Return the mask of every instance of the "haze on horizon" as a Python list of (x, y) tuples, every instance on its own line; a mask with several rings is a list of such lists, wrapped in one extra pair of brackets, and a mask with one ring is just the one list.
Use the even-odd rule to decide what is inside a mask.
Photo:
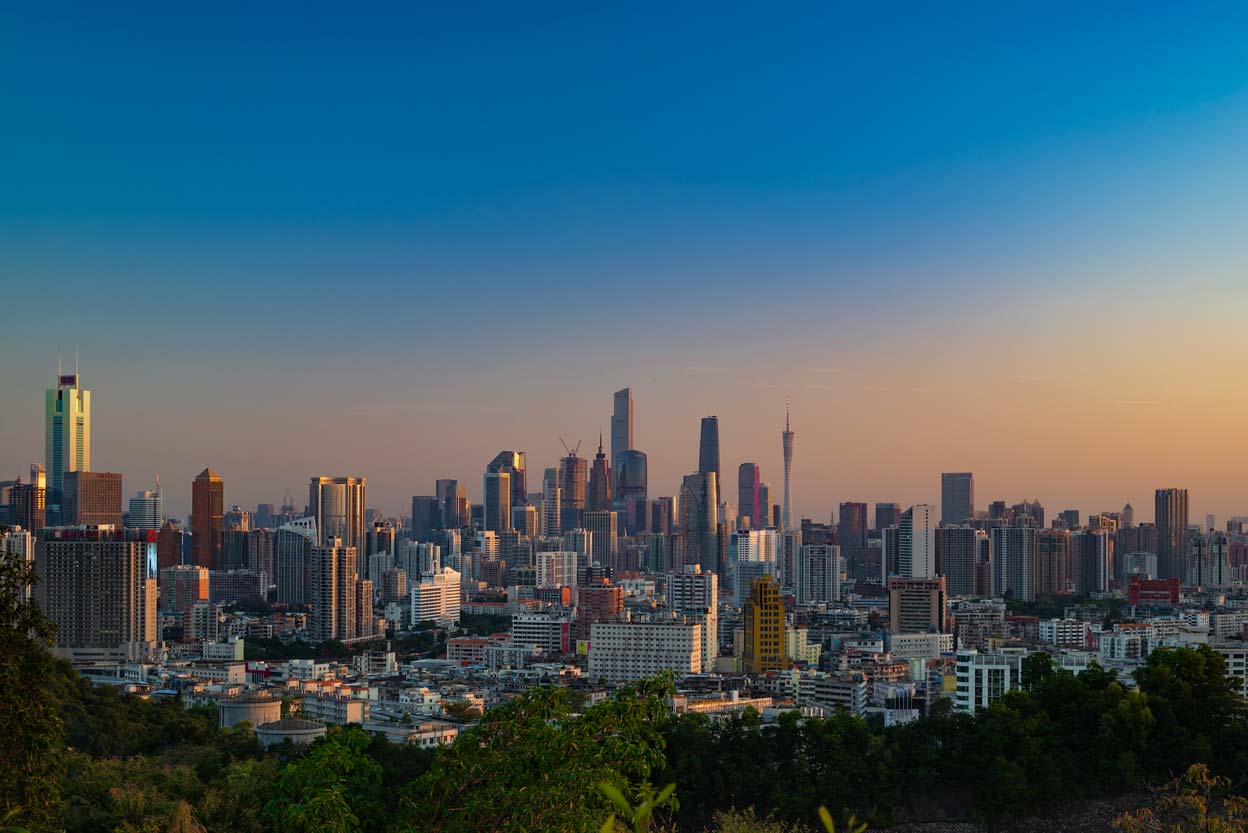
[(699, 417), (718, 414), (726, 480), (748, 459), (779, 489), (785, 396), (794, 404), (794, 514), (826, 520), (841, 500), (939, 503), (940, 471), (974, 471), (977, 502), (1039, 498), (1049, 512), (1119, 510), (1129, 499), (1139, 521), (1151, 520), (1155, 487), (1188, 487), (1193, 522), (1248, 513), (1242, 490), (1248, 418), (1239, 320), (1248, 301), (1248, 52), (1248, 8), (1210, 4), (1171, 8), (1024, 10), (977, 3), (955, 18), (919, 4), (892, 17), (827, 4), (788, 17), (728, 7), (561, 8), (542, 15), (504, 4), (434, 10), (399, 5), (365, 16), (320, 4), (214, 7), (211, 14), (146, 4), (76, 9), (71, 24), (52, 9), (0, 10), (0, 71), (8, 80), (0, 142), (0, 275), (6, 336), (0, 371), (0, 479), (43, 459), (43, 401), (59, 351), (81, 350), (82, 383), (93, 391), (93, 470), (122, 471), (129, 494), (162, 478), (169, 514), (186, 516), (192, 477), (208, 465), (224, 477), (226, 504), (279, 503), (287, 487), (302, 504), (311, 474), (365, 475), (370, 504), (395, 515), (439, 477), (457, 477), (479, 501), (483, 468), (499, 449), (524, 450), (535, 474), (561, 457), (560, 436), (592, 456), (599, 431), (608, 434), (612, 390), (633, 387), (636, 446), (649, 454), (651, 495), (669, 495), (696, 465)]

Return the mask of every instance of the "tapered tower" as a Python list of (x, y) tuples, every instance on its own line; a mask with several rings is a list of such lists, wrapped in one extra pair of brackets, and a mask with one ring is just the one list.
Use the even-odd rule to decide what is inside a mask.
[(782, 436), (782, 440), (784, 463), (784, 486), (782, 516), (782, 524), (785, 529), (792, 529), (791, 502), (791, 468), (793, 452), (794, 433), (791, 429), (790, 422), (789, 403), (786, 398), (786, 424)]

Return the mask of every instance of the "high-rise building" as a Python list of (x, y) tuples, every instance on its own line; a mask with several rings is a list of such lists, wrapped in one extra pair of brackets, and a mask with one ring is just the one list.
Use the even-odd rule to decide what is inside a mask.
[(89, 471), (91, 467), (91, 392), (80, 387), (77, 367), (73, 374), (61, 375), (58, 358), (57, 388), (46, 390), (45, 411), (46, 419), (45, 438), (48, 504), (59, 509), (62, 503), (64, 473), (72, 471)]
[(484, 476), (484, 493), (483, 497), (484, 515), (484, 528), (490, 531), (501, 532), (511, 528), (511, 503), (512, 493), (509, 472), (487, 470)]
[(584, 517), (585, 528), (591, 535), (592, 560), (608, 570), (615, 570), (618, 550), (618, 515), (612, 511), (586, 511)]
[(110, 526), (116, 528), (122, 528), (122, 477), (121, 473), (84, 471), (66, 471), (63, 479), (62, 516), (62, 525)]
[(973, 474), (969, 472), (942, 473), (942, 502), (941, 525), (961, 525), (974, 517), (974, 481)]
[(544, 472), (542, 483), (541, 521), (540, 526), (542, 536), (557, 536), (561, 531), (560, 515), (561, 509), (561, 493), (557, 468), (547, 468)]
[(727, 548), (734, 600), (739, 604), (745, 599), (755, 579), (762, 575), (770, 575), (780, 581), (779, 538), (776, 528), (767, 527), (758, 529), (740, 530), (730, 536)]
[(192, 565), (176, 565), (159, 570), (160, 611), (170, 613), (175, 612), (185, 614), (195, 605), (209, 602), (209, 570)]
[(612, 507), (612, 489), (610, 467), (603, 449), (602, 439), (600, 434), (598, 450), (589, 471), (589, 476), (586, 500), (586, 512), (594, 512), (609, 511)]
[(633, 449), (633, 408), (631, 388), (625, 388), (613, 393), (613, 411), (610, 422), (611, 430), (610, 463), (617, 476), (616, 490), (618, 492), (622, 484), (618, 482), (620, 471), (621, 455), (626, 451)]
[(1035, 558), (1038, 541), (1038, 529), (1028, 526), (995, 527), (991, 530), (994, 596), (1005, 596), (1008, 592), (1013, 598), (1023, 601), (1035, 601)]
[(645, 453), (636, 449), (630, 449), (620, 453), (614, 462), (616, 483), (615, 503), (613, 505), (618, 510), (624, 508), (630, 500), (645, 500), (648, 493), (648, 459)]
[(588, 467), (587, 460), (578, 456), (575, 449), (570, 449), (568, 455), (559, 460), (559, 484), (561, 504), (560, 516), (561, 530), (565, 532), (582, 527), (583, 515), (586, 505), (586, 494)]
[(431, 540), (433, 531), (443, 527), (443, 505), (436, 496), (412, 496), (411, 501), (411, 518), (410, 527), (407, 537), (413, 540), (422, 541)]
[(984, 531), (966, 526), (945, 526), (935, 529), (936, 550), (940, 564), (939, 572), (945, 577), (947, 590), (951, 596), (976, 596), (976, 569), (983, 540), (988, 537)]
[(714, 471), (687, 475), (683, 479), (679, 503), (681, 515), (681, 525), (685, 540), (685, 559), (687, 564), (698, 564), (704, 572), (712, 572), (723, 575), (723, 566), (719, 562), (719, 552), (717, 536), (718, 518), (718, 482)]
[(784, 468), (784, 480), (783, 507), (781, 519), (784, 529), (793, 529), (791, 505), (791, 472), (795, 433), (791, 430), (788, 405), (786, 401), (786, 422), (785, 429), (782, 433), (782, 444)]
[(1155, 523), (1158, 541), (1157, 550), (1160, 578), (1175, 578), (1184, 579), (1183, 559), (1187, 551), (1188, 519), (1188, 490), (1179, 488), (1156, 489), (1155, 498)]
[(777, 582), (771, 576), (762, 576), (751, 583), (750, 595), (743, 608), (744, 634), (742, 669), (745, 673), (755, 674), (782, 670), (785, 666), (785, 629), (784, 608)]
[(398, 531), (390, 521), (374, 521), (368, 528), (362, 550), (357, 559), (357, 565), (360, 569), (362, 577), (372, 579), (375, 584), (380, 582), (380, 575), (373, 575), (369, 570), (370, 558), (375, 555), (382, 554), (395, 555), (398, 537)]
[(889, 627), (893, 634), (927, 632), (948, 633), (946, 584), (943, 576), (919, 578), (892, 577), (888, 580), (889, 603)]
[(1034, 562), (1034, 592), (1037, 597), (1048, 597), (1067, 594), (1068, 579), (1071, 575), (1070, 534), (1069, 530), (1048, 529), (1039, 531), (1037, 538), (1037, 545)]
[(345, 544), (343, 539), (335, 537), (327, 540), (324, 545), (313, 547), (311, 553), (312, 614), (309, 620), (309, 634), (313, 640), (320, 641), (335, 639), (344, 641), (356, 638), (357, 610), (357, 591), (356, 548)]
[(162, 495), (158, 476), (156, 490), (145, 490), (137, 492), (135, 496), (129, 499), (128, 510), (128, 527), (139, 529), (160, 529), (164, 522), (162, 502)]
[(466, 493), (466, 487), (454, 479), (437, 479), (435, 483), (435, 493), (441, 512), (441, 526), (454, 529), (460, 529), (469, 525), (469, 508)]
[(1084, 530), (1071, 535), (1070, 541), (1075, 568), (1075, 580), (1076, 592), (1080, 595), (1087, 596), (1108, 591), (1112, 572), (1112, 558), (1111, 539), (1108, 532), (1102, 531)]
[(188, 543), (188, 536), (174, 521), (166, 521), (159, 529), (157, 535), (157, 570), (163, 570), (170, 567), (183, 564), (183, 553)]
[(411, 604), (411, 620), (413, 625), (428, 621), (449, 624), (458, 622), (460, 617), (462, 597), (461, 573), (449, 568), (442, 568), (431, 575), (421, 576), (419, 581), (410, 584)]
[(900, 575), (907, 578), (931, 578), (936, 576), (934, 528), (934, 507), (926, 504), (920, 504), (911, 507), (902, 514), (899, 526), (898, 554)]
[(155, 659), (158, 649), (156, 554), (156, 532), (148, 530), (128, 530), (103, 527), (64, 527), (43, 529), (36, 542), (36, 569), (40, 578), (35, 593), (49, 619), (56, 625), (56, 654), (75, 661), (96, 660), (142, 661)]
[(510, 505), (525, 505), (527, 501), (526, 455), (523, 451), (517, 452), (506, 450), (499, 452), (496, 456), (487, 466), (487, 472), (507, 473), (511, 490)]
[(13, 525), (21, 527), (35, 534), (45, 527), (47, 518), (47, 481), (43, 466), (38, 464), (32, 464), (30, 482), (24, 484), (19, 481), (9, 489), (10, 511), (10, 519)]
[(511, 528), (522, 538), (532, 539), (540, 535), (539, 516), (538, 507), (533, 505), (512, 506)]
[(1222, 587), (1231, 584), (1229, 560), (1229, 540), (1226, 533), (1213, 531), (1202, 533), (1195, 532), (1189, 533), (1186, 543), (1187, 547), (1184, 566), (1185, 574), (1182, 583), (1193, 587), (1208, 588)]
[(191, 516), (192, 540), (192, 564), (210, 569), (220, 569), (224, 512), (223, 481), (212, 469), (206, 468), (192, 482), (192, 512)]
[(840, 555), (838, 546), (829, 544), (804, 544), (800, 546), (797, 570), (797, 599), (800, 604), (833, 603), (840, 599)]
[(321, 544), (337, 539), (342, 539), (342, 546), (358, 550), (363, 544), (365, 528), (366, 478), (321, 476), (310, 478), (308, 515), (314, 519)]
[(760, 500), (761, 479), (759, 466), (755, 463), (747, 462), (740, 464), (738, 472), (738, 497), (737, 518), (739, 527), (751, 526), (756, 527), (765, 526), (765, 512)]
[(722, 482), (720, 472), (720, 450), (718, 416), (709, 416), (702, 419), (700, 433), (698, 474), (714, 473), (717, 485)]
[(309, 517), (285, 523), (276, 530), (274, 542), (274, 571), (276, 575), (269, 580), (277, 586), (276, 601), (281, 604), (305, 604), (312, 601), (312, 582), (311, 553), (318, 540), (315, 518)]
[(575, 621), (578, 639), (588, 639), (594, 624), (619, 621), (623, 613), (623, 589), (619, 586), (600, 581), (577, 587)]
[(886, 529), (900, 525), (901, 511), (900, 504), (889, 502), (876, 502), (875, 509), (874, 529), (881, 532)]
[(249, 531), (253, 528), (251, 512), (238, 505), (234, 505), (228, 511), (224, 512), (223, 519), (223, 528), (226, 530), (232, 530)]
[(1120, 528), (1129, 528), (1134, 526), (1134, 511), (1130, 502), (1125, 504), (1125, 505), (1121, 513), (1121, 523)]
[(588, 663), (588, 677), (594, 681), (605, 680), (609, 683), (632, 683), (663, 672), (671, 672), (679, 677), (702, 672), (704, 651), (701, 640), (703, 629), (700, 625), (674, 622), (629, 622), (625, 623), (596, 623), (591, 627)]
[(665, 605), (669, 611), (689, 621), (699, 623), (702, 627), (702, 655), (703, 667), (709, 669), (718, 655), (718, 584), (716, 574), (703, 572), (695, 564), (680, 572), (667, 573), (664, 580)]

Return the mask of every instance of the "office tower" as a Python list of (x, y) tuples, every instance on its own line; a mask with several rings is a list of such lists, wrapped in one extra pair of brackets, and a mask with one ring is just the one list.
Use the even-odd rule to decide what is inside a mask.
[(937, 528), (934, 532), (936, 552), (940, 563), (940, 572), (946, 579), (947, 592), (952, 596), (976, 596), (976, 567), (980, 553), (981, 541), (987, 538), (986, 532), (967, 526), (946, 526)]
[(466, 488), (455, 479), (437, 479), (435, 483), (435, 496), (441, 511), (439, 526), (443, 526), (447, 528), (460, 529), (469, 525), (469, 508), (466, 493)]
[(223, 528), (227, 530), (232, 530), (250, 531), (252, 528), (252, 519), (251, 512), (237, 505), (233, 505), (228, 511), (224, 512), (223, 519)]
[(267, 600), (269, 593), (269, 588), (275, 583), (274, 568), (276, 553), (276, 535), (274, 530), (267, 528), (249, 530), (247, 534), (247, 556), (245, 568), (263, 577), (262, 588), (262, 597)]
[(361, 577), (373, 580), (375, 584), (380, 582), (380, 574), (374, 575), (371, 571), (371, 557), (380, 554), (394, 556), (398, 538), (398, 531), (390, 521), (374, 521), (369, 527), (366, 533), (363, 548), (357, 560), (357, 565), (361, 570)]
[(510, 474), (506, 472), (487, 471), (484, 476), (484, 514), (483, 521), (484, 529), (499, 532), (510, 529), (511, 491)]
[(888, 580), (889, 604), (889, 626), (892, 634), (929, 632), (948, 633), (946, 584), (944, 576), (936, 577), (916, 578), (894, 577)]
[(219, 563), (212, 569), (220, 571), (225, 571), (247, 569), (248, 555), (248, 540), (250, 535), (249, 531), (238, 529), (224, 529), (221, 536), (221, 555)]
[(47, 484), (47, 504), (57, 508), (58, 513), (63, 501), (63, 476), (68, 471), (89, 471), (91, 467), (91, 391), (79, 387), (77, 368), (73, 374), (61, 375), (58, 358), (57, 388), (46, 390), (46, 414), (45, 437)]
[[(433, 531), (443, 526), (443, 505), (436, 496), (412, 496), (411, 501), (411, 518), (410, 527), (407, 537), (413, 540), (422, 541), (431, 540)], [(458, 524), (451, 524), (457, 528)]]
[(66, 471), (63, 480), (62, 507), (62, 525), (86, 525), (91, 526), (104, 525), (122, 528), (122, 477), (121, 473), (81, 471)]
[(578, 563), (580, 567), (588, 567), (593, 560), (593, 534), (588, 530), (583, 528), (566, 531), (562, 537), (562, 549), (578, 553), (579, 559)]
[(311, 570), (311, 551), (317, 545), (318, 537), (315, 519), (308, 517), (284, 524), (276, 530), (274, 545), (274, 570), (276, 575), (269, 580), (277, 586), (276, 601), (280, 604), (305, 604), (312, 601)]
[(702, 656), (704, 668), (709, 669), (718, 655), (718, 583), (715, 574), (702, 572), (695, 564), (680, 572), (670, 572), (664, 578), (664, 602), (668, 611), (682, 617), (687, 622), (691, 621), (701, 625), (702, 635)]
[(561, 532), (561, 493), (557, 468), (547, 468), (544, 472), (542, 483), (541, 525), (541, 534), (545, 536), (555, 536)]
[(776, 528), (763, 528), (762, 529), (740, 530), (730, 536), (727, 545), (727, 559), (730, 566), (731, 586), (734, 600), (739, 604), (745, 599), (753, 580), (763, 575), (770, 575), (780, 581), (780, 566), (778, 558), (779, 538)]
[(357, 552), (356, 547), (346, 545), (341, 537), (326, 539), (325, 545), (312, 547), (310, 559), (311, 564), (312, 612), (308, 627), (309, 635), (314, 641), (337, 640), (346, 641), (356, 638), (357, 572), (356, 568)]
[(588, 485), (585, 508), (586, 512), (594, 512), (609, 511), (612, 507), (612, 494), (610, 468), (603, 448), (601, 434), (600, 436), (598, 450), (589, 471)]
[(1045, 528), (1045, 510), (1038, 500), (1029, 501), (1025, 500), (1011, 507), (1010, 514), (1015, 525), (1028, 526), (1038, 529)]
[(335, 539), (342, 539), (342, 546), (358, 550), (362, 547), (365, 529), (366, 478), (319, 476), (310, 479), (308, 513), (315, 521), (319, 537), (318, 543), (324, 544)]
[(1011, 526), (1007, 527), (998, 527), (991, 529), (994, 595), (1002, 598), (1007, 594), (1020, 601), (1035, 601), (1035, 556), (1038, 543), (1038, 530), (1030, 527)]
[(900, 545), (900, 529), (899, 524), (880, 530), (881, 552), (881, 582), (886, 581), (888, 577), (900, 575), (901, 568)]
[(209, 570), (192, 565), (177, 565), (159, 570), (159, 588), (160, 592), (159, 605), (161, 612), (186, 614), (196, 604), (209, 603)]
[(633, 450), (633, 406), (630, 387), (614, 392), (613, 411), (610, 423), (611, 429), (610, 463), (616, 473), (617, 479), (616, 487), (618, 492), (623, 483), (617, 482), (621, 472), (621, 455), (626, 451)]
[(146, 490), (137, 492), (135, 496), (129, 499), (128, 508), (128, 526), (138, 529), (160, 529), (164, 522), (162, 502), (162, 494), (158, 476), (156, 490)]
[(634, 449), (622, 452), (614, 461), (616, 482), (616, 510), (625, 506), (629, 500), (639, 499), (645, 501), (648, 491), (648, 459), (644, 452)]
[(579, 567), (578, 562), (578, 553), (569, 551), (546, 551), (537, 553), (536, 564), (536, 586), (563, 586), (572, 587), (576, 586)]
[(1107, 592), (1112, 573), (1110, 536), (1106, 531), (1085, 530), (1071, 535), (1070, 541), (1075, 569), (1074, 579), (1077, 594), (1084, 596)]
[(968, 471), (958, 473), (941, 473), (942, 489), (942, 502), (941, 525), (960, 525), (974, 518), (974, 475)]
[(270, 503), (258, 503), (256, 509), (253, 513), (253, 523), (256, 528), (267, 529), (271, 529), (275, 528), (274, 520), (277, 514), (274, 504)]
[[(861, 580), (868, 578), (868, 571), (865, 567), (869, 531), (867, 517), (868, 508), (866, 503), (850, 502), (842, 502), (839, 506), (838, 521), (836, 529), (836, 541), (840, 547), (840, 554), (852, 579)], [(879, 577), (878, 571), (871, 577)]]
[(374, 603), (379, 584), (370, 579), (363, 579), (356, 582), (355, 617), (354, 629), (357, 639), (365, 639), (378, 635), (377, 620), (374, 610)]
[[(797, 595), (800, 569), (800, 551), (802, 544), (802, 535), (800, 530), (781, 530), (777, 536), (777, 540), (780, 583), (782, 595)], [(843, 569), (843, 561), (839, 564)]]
[(1188, 489), (1166, 488), (1155, 490), (1155, 524), (1157, 531), (1157, 550), (1160, 578), (1184, 578), (1183, 557), (1187, 550), (1186, 540), (1188, 532)]
[(191, 517), (192, 545), (192, 564), (210, 569), (218, 569), (221, 562), (221, 534), (223, 530), (223, 480), (214, 472), (207, 467), (192, 482), (192, 513)]
[(516, 452), (507, 450), (499, 452), (496, 456), (487, 466), (487, 472), (507, 473), (511, 490), (510, 505), (523, 505), (527, 502), (526, 455), (524, 451)]
[(747, 462), (740, 464), (738, 472), (738, 527), (759, 527), (765, 525), (765, 514), (760, 500), (761, 496), (761, 483), (760, 470), (757, 464)]
[(881, 532), (886, 529), (900, 525), (901, 509), (899, 503), (881, 502), (875, 503), (875, 520), (874, 529)]
[(38, 464), (31, 464), (31, 481), (23, 485), (20, 480), (10, 488), (9, 496), (10, 502), (10, 517), (13, 524), (33, 533), (45, 528), (47, 515), (47, 482), (43, 467)]
[(186, 533), (173, 521), (165, 521), (157, 532), (157, 569), (159, 570), (183, 564), (183, 554), (188, 545)]
[(704, 572), (713, 572), (723, 575), (718, 556), (717, 529), (718, 525), (718, 500), (717, 479), (714, 472), (701, 472), (683, 477), (679, 503), (682, 529), (685, 539), (685, 556), (687, 564), (698, 564)]
[(781, 599), (778, 585), (771, 576), (761, 576), (750, 584), (750, 595), (743, 608), (744, 626), (744, 637), (742, 669), (745, 673), (755, 674), (782, 670), (785, 666), (785, 628), (784, 607)]
[(1121, 523), (1120, 528), (1125, 527), (1130, 527), (1134, 526), (1134, 511), (1130, 502), (1125, 504), (1125, 505), (1121, 513)]
[(720, 454), (719, 429), (717, 416), (710, 416), (702, 418), (700, 433), (698, 474), (714, 473), (717, 486), (721, 482), (720, 469)]
[(674, 497), (661, 497), (647, 502), (648, 518), (647, 529), (652, 532), (662, 534), (670, 534), (672, 530), (673, 520), (676, 516)]
[(1062, 511), (1059, 515), (1059, 519), (1058, 523), (1067, 530), (1079, 530), (1082, 525), (1079, 509), (1068, 509)]
[(158, 650), (155, 561), (156, 533), (149, 530), (62, 527), (43, 529), (36, 543), (36, 568), (41, 580), (36, 586), (36, 595), (49, 619), (56, 625), (56, 654), (74, 661), (97, 660), (143, 661), (154, 659)]
[(791, 472), (795, 433), (791, 430), (788, 404), (786, 400), (786, 424), (785, 429), (782, 433), (782, 444), (784, 468), (784, 478), (783, 509), (781, 519), (784, 529), (792, 529), (791, 496)]
[(834, 603), (840, 598), (840, 555), (838, 546), (827, 544), (804, 544), (800, 546), (798, 563), (796, 589), (798, 604)]
[(523, 539), (534, 539), (540, 534), (539, 515), (538, 507), (533, 505), (525, 505), (523, 506), (513, 506), (511, 510), (511, 528)]
[(1227, 533), (1216, 532), (1190, 533), (1186, 541), (1185, 576), (1182, 583), (1193, 587), (1214, 588), (1231, 584), (1229, 554), (1229, 541)]
[(1038, 532), (1036, 542), (1037, 546), (1034, 562), (1034, 592), (1037, 597), (1049, 597), (1066, 594), (1068, 581), (1071, 576), (1073, 566), (1070, 551), (1071, 534), (1068, 530), (1048, 529)]
[(902, 514), (899, 529), (898, 550), (900, 575), (909, 578), (933, 578), (936, 574), (934, 530), (934, 507), (925, 503), (911, 507)]
[(591, 542), (592, 561), (609, 570), (615, 570), (618, 550), (618, 514), (611, 511), (586, 511), (584, 518), (585, 528), (591, 535)]
[(560, 523), (563, 532), (582, 527), (583, 514), (585, 510), (588, 466), (586, 459), (578, 457), (575, 449), (570, 449), (568, 455), (560, 459), (558, 484), (561, 498)]

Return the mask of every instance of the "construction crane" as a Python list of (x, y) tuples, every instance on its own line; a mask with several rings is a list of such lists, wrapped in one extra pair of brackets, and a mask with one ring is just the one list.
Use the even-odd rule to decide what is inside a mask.
[(574, 448), (569, 448), (568, 444), (560, 437), (559, 440), (569, 457), (577, 457), (581, 443), (579, 440)]

